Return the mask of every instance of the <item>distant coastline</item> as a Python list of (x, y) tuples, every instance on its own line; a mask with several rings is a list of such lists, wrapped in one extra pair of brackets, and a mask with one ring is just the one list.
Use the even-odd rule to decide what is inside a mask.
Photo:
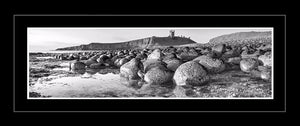
[(47, 51), (29, 51), (29, 53), (70, 53), (83, 52), (87, 52), (100, 51), (98, 50), (51, 50)]

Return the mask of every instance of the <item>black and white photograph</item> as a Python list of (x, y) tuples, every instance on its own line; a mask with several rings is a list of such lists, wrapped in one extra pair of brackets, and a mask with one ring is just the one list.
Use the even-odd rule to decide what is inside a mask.
[(273, 99), (274, 89), (273, 63), (274, 51), (273, 45), (274, 27), (27, 27), (27, 99), (146, 99)]
[(13, 20), (13, 104), (13, 111), (17, 113), (141, 113), (222, 113), (237, 113), (286, 112), (286, 56), (286, 19), (285, 15), (175, 15), (167, 14), (163, 15), (131, 14), (126, 15), (108, 14), (104, 15), (68, 14), (15, 14)]

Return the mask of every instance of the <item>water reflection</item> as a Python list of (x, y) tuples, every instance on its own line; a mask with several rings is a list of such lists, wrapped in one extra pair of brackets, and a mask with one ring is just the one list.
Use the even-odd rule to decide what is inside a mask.
[(87, 73), (93, 75), (97, 73), (105, 75), (106, 74), (112, 73), (113, 74), (118, 74), (120, 73), (119, 69), (106, 68), (104, 69), (87, 69), (73, 70), (70, 71), (81, 74), (85, 74)]
[[(140, 80), (130, 80), (127, 78), (126, 78), (119, 76), (120, 70), (118, 69), (106, 68), (104, 69), (87, 69), (75, 70), (71, 70), (72, 72), (77, 73), (81, 75), (81, 78), (97, 78), (105, 81), (109, 81), (113, 79), (118, 79), (118, 81), (117, 83), (120, 84), (130, 87), (136, 88), (137, 89), (141, 87), (145, 82), (144, 82)], [(115, 80), (114, 82), (115, 84), (117, 82)]]
[(84, 69), (79, 69), (77, 70), (70, 70), (73, 72), (81, 74), (85, 74), (86, 70)]
[[(148, 84), (144, 81), (142, 79), (130, 80), (127, 78), (121, 77), (119, 68), (111, 68), (97, 69), (85, 68), (87, 69), (76, 70), (72, 70), (68, 69), (66, 73), (58, 74), (62, 76), (55, 75), (53, 76), (58, 76), (54, 79), (47, 79), (46, 77), (31, 87), (31, 91), (41, 93), (41, 95), (55, 97), (146, 97), (161, 96), (161, 94), (168, 94), (170, 91), (170, 89), (163, 87), (156, 88), (158, 87), (146, 86), (150, 84)], [(71, 71), (74, 74), (70, 74)], [(62, 67), (65, 68), (70, 68), (68, 67)]]
[[(87, 72), (85, 72), (85, 73), (79, 76), (66, 76), (53, 79), (44, 79), (38, 83), (36, 83), (33, 87), (32, 85), (31, 91), (41, 93), (42, 95), (54, 97), (126, 97), (131, 96), (137, 92), (132, 88), (130, 88), (124, 85), (120, 79), (120, 76), (117, 74), (109, 73), (105, 74), (101, 74), (98, 72), (94, 73), (96, 74), (91, 74)], [(80, 71), (81, 72), (84, 70)]]
[(122, 84), (127, 86), (130, 87), (137, 89), (141, 88), (146, 82), (145, 82), (141, 80), (133, 80), (120, 76), (120, 81)]

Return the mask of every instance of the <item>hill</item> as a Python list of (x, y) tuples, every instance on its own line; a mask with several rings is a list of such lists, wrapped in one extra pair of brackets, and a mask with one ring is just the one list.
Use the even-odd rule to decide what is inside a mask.
[(125, 42), (111, 43), (92, 43), (85, 45), (73, 46), (71, 47), (59, 48), (55, 50), (109, 50), (128, 49), (133, 49), (154, 48), (168, 46), (174, 46), (178, 45), (191, 44), (196, 43), (196, 42), (188, 38), (183, 37), (179, 37), (175, 36), (174, 38), (168, 37), (158, 37), (152, 36), (154, 37), (150, 37), (141, 39), (133, 40)]
[(264, 42), (271, 42), (272, 37), (272, 33), (271, 31), (263, 32), (257, 32), (251, 31), (253, 32), (240, 32), (229, 34), (223, 35), (210, 39), (208, 43), (210, 44), (214, 44), (229, 43), (229, 44), (236, 43), (234, 44), (239, 43), (248, 42), (250, 41), (263, 43)]

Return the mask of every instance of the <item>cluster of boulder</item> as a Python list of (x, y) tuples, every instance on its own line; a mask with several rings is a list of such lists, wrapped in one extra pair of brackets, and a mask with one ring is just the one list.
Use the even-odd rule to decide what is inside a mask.
[(188, 85), (193, 86), (200, 86), (208, 83), (211, 75), (221, 73), (227, 70), (240, 70), (247, 73), (252, 74), (264, 80), (270, 81), (271, 77), (272, 57), (271, 48), (271, 44), (265, 44), (261, 43), (259, 44), (250, 44), (241, 46), (235, 45), (218, 44), (211, 47), (185, 47), (177, 48), (171, 47), (160, 49), (127, 50), (106, 51), (71, 54), (66, 56), (60, 55), (56, 56), (56, 58), (61, 59), (76, 60), (70, 63), (70, 69), (84, 69), (86, 68), (99, 69), (107, 67), (113, 67), (120, 68), (120, 76), (129, 80), (140, 80), (151, 85), (160, 85), (162, 86), (170, 84), (174, 84), (177, 86), (184, 86)]
[(88, 52), (73, 53), (67, 54), (59, 54), (55, 55), (55, 58), (61, 60), (71, 60), (70, 65), (70, 69), (75, 70), (83, 69), (88, 68), (95, 69), (99, 69), (107, 67), (120, 67), (124, 64), (128, 62), (133, 58), (145, 58), (146, 56), (142, 50), (142, 52), (138, 54), (138, 50), (123, 50), (119, 51), (108, 51)]

